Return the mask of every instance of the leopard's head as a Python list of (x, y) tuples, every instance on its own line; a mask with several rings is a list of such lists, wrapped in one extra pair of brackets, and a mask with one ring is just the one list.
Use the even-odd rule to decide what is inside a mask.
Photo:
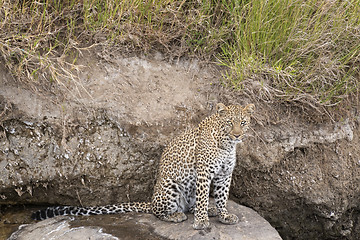
[(252, 113), (254, 112), (255, 108), (254, 104), (249, 104), (244, 107), (237, 105), (232, 105), (226, 106), (222, 103), (218, 103), (216, 107), (218, 113), (221, 119), (223, 127), (225, 132), (231, 140), (236, 141), (240, 141), (247, 130), (249, 126)]

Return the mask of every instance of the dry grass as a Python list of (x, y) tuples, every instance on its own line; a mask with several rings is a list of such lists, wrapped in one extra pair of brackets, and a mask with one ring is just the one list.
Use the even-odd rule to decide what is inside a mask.
[(55, 83), (62, 84), (63, 80), (75, 78), (71, 71), (76, 66), (67, 60), (70, 54), (73, 54), (77, 48), (77, 44), (74, 40), (72, 32), (76, 30), (73, 21), (74, 12), (79, 11), (80, 5), (75, 6), (70, 10), (64, 9), (60, 13), (45, 3), (33, 1), (2, 1), (0, 5), (1, 28), (0, 33), (0, 48), (1, 56), (5, 61), (7, 67), (16, 79), (30, 84), (37, 83), (46, 89)]
[(77, 58), (83, 50), (95, 45), (110, 46), (114, 44), (123, 46), (130, 51), (148, 52), (154, 49), (159, 50), (171, 57), (197, 56), (207, 60), (215, 60), (228, 68), (222, 82), (231, 87), (253, 91), (259, 99), (272, 101), (276, 100), (305, 103), (315, 108), (322, 106), (334, 106), (358, 92), (359, 88), (360, 40), (360, 4), (355, 0), (342, 1), (314, 0), (301, 1), (297, 0), (278, 1), (272, 0), (232, 1), (224, 0), (196, 0), (191, 1), (159, 0), (148, 1), (132, 0), (128, 1), (122, 0), (105, 1), (95, 0), (69, 0), (65, 1), (49, 0), (1, 0), (0, 5), (0, 53), (8, 68), (16, 79), (47, 90), (59, 84), (65, 84), (67, 80), (76, 81)]

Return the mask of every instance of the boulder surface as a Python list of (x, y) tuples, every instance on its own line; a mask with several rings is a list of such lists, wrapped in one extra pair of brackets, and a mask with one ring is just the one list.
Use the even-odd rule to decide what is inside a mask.
[(94, 239), (98, 240), (133, 239), (228, 239), (257, 240), (277, 240), (281, 239), (280, 235), (269, 223), (253, 210), (245, 206), (239, 205), (232, 201), (228, 201), (228, 211), (239, 216), (240, 222), (235, 225), (225, 225), (219, 222), (216, 217), (210, 218), (211, 224), (211, 228), (207, 230), (195, 230), (192, 228), (193, 218), (193, 214), (188, 214), (188, 220), (180, 223), (172, 223), (161, 221), (151, 214), (145, 214), (133, 213), (114, 215), (78, 216), (80, 217), (66, 216), (60, 216), (35, 223), (27, 225), (20, 226), (18, 230), (12, 234), (8, 240), (37, 240), (41, 239), (64, 240), (71, 240)]

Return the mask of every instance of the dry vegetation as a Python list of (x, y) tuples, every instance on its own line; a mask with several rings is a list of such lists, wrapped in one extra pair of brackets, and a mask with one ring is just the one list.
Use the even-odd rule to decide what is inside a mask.
[(77, 68), (76, 59), (83, 50), (97, 45), (108, 46), (122, 46), (129, 51), (148, 52), (155, 49), (171, 57), (194, 56), (226, 66), (228, 70), (224, 75), (223, 83), (238, 89), (246, 89), (249, 84), (257, 91), (256, 95), (264, 100), (281, 100), (303, 102), (314, 107), (335, 106), (359, 92), (360, 40), (360, 3), (356, 0), (309, 0), (305, 1), (295, 0), (278, 1), (274, 0), (247, 0), (243, 1), (229, 0), (156, 0), (148, 1), (132, 0), (128, 1), (120, 0), (107, 1), (93, 0), (69, 0), (65, 1), (53, 0), (0, 0), (0, 53), (7, 67), (16, 79), (33, 85), (44, 86), (46, 90), (49, 85), (63, 84), (64, 79), (76, 80), (73, 74)]

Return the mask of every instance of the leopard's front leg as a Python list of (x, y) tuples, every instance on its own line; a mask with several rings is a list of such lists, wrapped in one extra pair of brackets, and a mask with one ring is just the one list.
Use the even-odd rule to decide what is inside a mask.
[(224, 175), (215, 177), (213, 182), (214, 186), (214, 195), (217, 211), (219, 217), (219, 221), (225, 224), (234, 224), (238, 223), (239, 219), (235, 214), (229, 214), (226, 208), (227, 200), (228, 200), (229, 190), (231, 182), (231, 174), (229, 175)]
[(205, 229), (210, 227), (210, 224), (208, 214), (209, 195), (211, 179), (210, 176), (209, 171), (202, 167), (198, 167), (197, 170), (196, 192), (196, 205), (194, 217), (194, 221), (193, 228), (198, 230)]

